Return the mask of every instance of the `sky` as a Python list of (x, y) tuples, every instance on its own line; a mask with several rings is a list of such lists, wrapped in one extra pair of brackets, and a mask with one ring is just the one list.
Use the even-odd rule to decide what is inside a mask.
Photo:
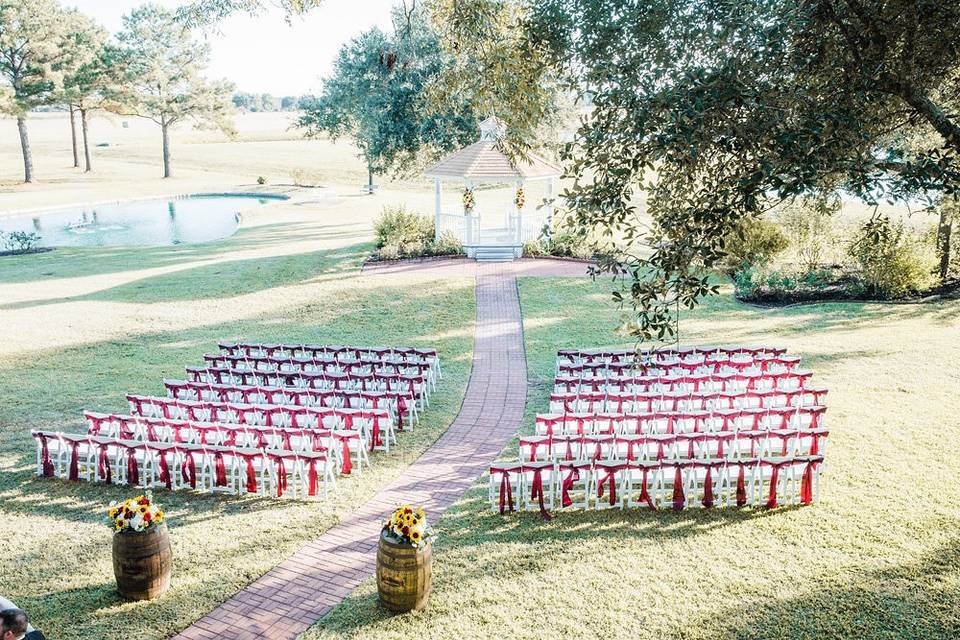
[[(331, 72), (333, 62), (342, 44), (374, 25), (386, 30), (390, 28), (390, 9), (395, 0), (325, 0), (320, 8), (303, 17), (294, 17), (290, 26), (286, 23), (282, 12), (273, 8), (255, 17), (238, 14), (222, 22), (205, 36), (211, 47), (211, 63), (206, 75), (212, 78), (226, 78), (236, 85), (238, 91), (270, 93), (276, 96), (318, 93), (322, 79)], [(93, 18), (113, 34), (122, 28), (122, 16), (145, 2), (133, 0), (60, 0), (63, 6), (76, 8)], [(187, 3), (183, 0), (153, 0), (171, 9)]]

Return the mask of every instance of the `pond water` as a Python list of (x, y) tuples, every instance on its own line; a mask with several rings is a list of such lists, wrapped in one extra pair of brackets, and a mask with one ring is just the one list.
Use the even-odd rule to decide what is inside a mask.
[(128, 245), (158, 246), (205, 242), (225, 238), (236, 232), (243, 211), (274, 201), (287, 199), (287, 196), (264, 194), (198, 194), (190, 196), (170, 199), (146, 200), (114, 204), (63, 209), (0, 218), (0, 232), (22, 231), (36, 233), (40, 236), (39, 247), (94, 247)]

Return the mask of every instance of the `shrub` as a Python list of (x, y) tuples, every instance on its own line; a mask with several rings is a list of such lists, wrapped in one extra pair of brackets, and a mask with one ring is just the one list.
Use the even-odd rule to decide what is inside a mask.
[(858, 264), (865, 290), (870, 294), (884, 299), (899, 298), (924, 290), (934, 285), (935, 281), (934, 275), (935, 261), (930, 247), (924, 245), (907, 230), (903, 222), (892, 223), (887, 217), (875, 217), (862, 226), (849, 247), (850, 256)]
[(746, 266), (766, 266), (789, 246), (789, 240), (776, 224), (764, 219), (751, 217), (741, 221), (739, 225), (725, 238), (725, 248), (727, 255), (723, 262), (723, 266), (727, 272), (731, 274)]
[(35, 250), (40, 240), (40, 236), (36, 233), (19, 231), (16, 231), (5, 234), (0, 233), (0, 240), (2, 240), (5, 250), (14, 253), (27, 253)]
[(464, 253), (462, 244), (453, 234), (448, 232), (435, 240), (435, 221), (430, 217), (407, 211), (404, 206), (398, 207), (385, 207), (382, 214), (375, 222), (376, 245), (378, 249), (377, 256), (383, 260), (438, 255), (458, 255)]
[(258, 185), (263, 185), (267, 184), (267, 178), (264, 176), (258, 176), (257, 180), (256, 181)]
[(425, 243), (432, 241), (435, 231), (434, 220), (430, 217), (407, 211), (403, 205), (398, 207), (384, 207), (382, 214), (375, 222), (375, 230), (378, 248), (390, 244), (402, 245), (417, 242)]
[(540, 241), (525, 242), (522, 248), (522, 255), (525, 257), (538, 257), (546, 255), (546, 249)]
[(439, 236), (441, 237), (432, 244), (432, 255), (462, 255), (464, 252), (463, 246), (459, 239), (451, 232), (447, 232)]

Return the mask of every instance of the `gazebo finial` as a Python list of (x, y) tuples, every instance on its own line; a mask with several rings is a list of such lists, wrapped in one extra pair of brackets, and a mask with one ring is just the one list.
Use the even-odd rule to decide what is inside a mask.
[(480, 133), (480, 141), (488, 141), (495, 142), (502, 138), (506, 132), (506, 125), (498, 119), (494, 114), (479, 123)]

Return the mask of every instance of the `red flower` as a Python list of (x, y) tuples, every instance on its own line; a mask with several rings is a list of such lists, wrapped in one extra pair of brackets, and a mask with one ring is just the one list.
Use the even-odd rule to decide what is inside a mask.
[(146, 512), (145, 514), (144, 512), (143, 518), (145, 522), (150, 522), (150, 521), (152, 517), (150, 513), (151, 512)]
[(148, 500), (145, 496), (138, 501), (139, 506), (140, 505), (149, 505), (149, 498)]
[(404, 513), (408, 514), (412, 513), (412, 509), (408, 508), (407, 507), (404, 511)]
[(410, 531), (408, 526), (404, 526), (403, 528), (402, 526), (402, 531), (403, 535), (408, 536)]

